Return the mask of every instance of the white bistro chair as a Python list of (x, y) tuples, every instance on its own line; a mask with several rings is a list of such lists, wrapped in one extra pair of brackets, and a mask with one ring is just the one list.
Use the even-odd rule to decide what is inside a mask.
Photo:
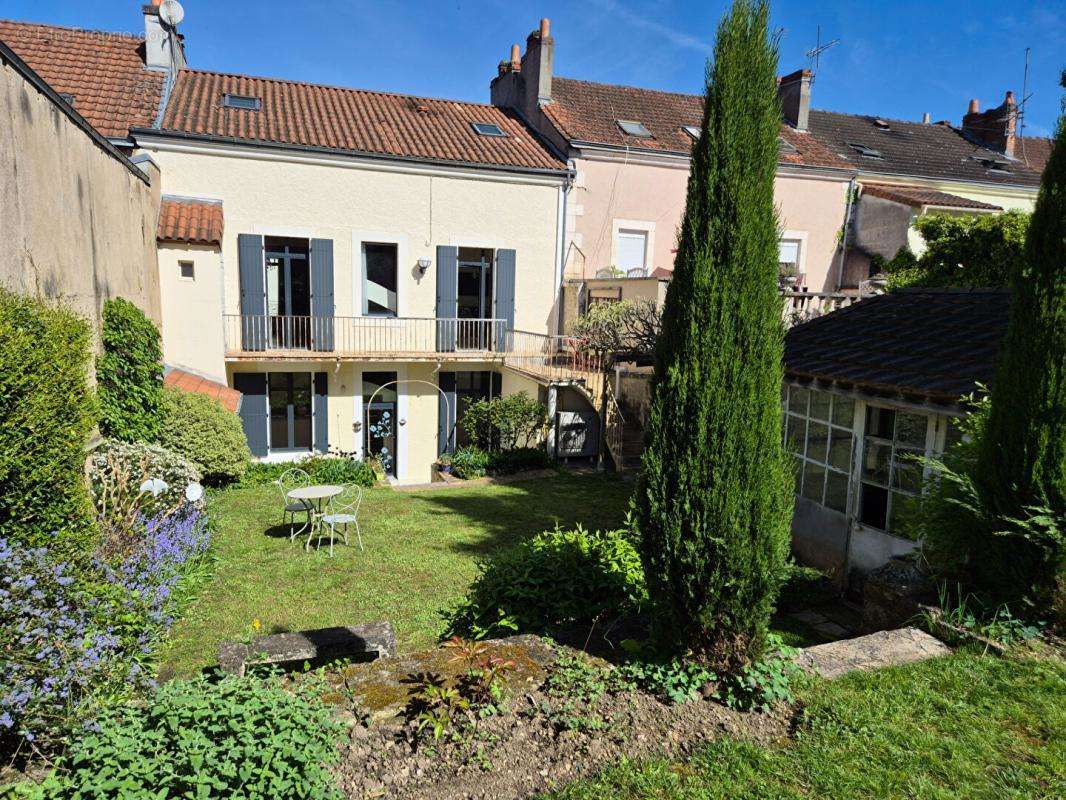
[(291, 490), (310, 485), (310, 476), (304, 470), (297, 468), (289, 468), (274, 483), (278, 486), (282, 496), (283, 506), (283, 515), (282, 526), (287, 524), (291, 527), (290, 536), (290, 542), (294, 540), (298, 532), (295, 519), (296, 514), (304, 514), (308, 518), (304, 521), (305, 525), (310, 523), (310, 517), (313, 507), (309, 502), (289, 499), (288, 494)]
[(333, 554), (333, 544), (337, 526), (342, 526), (344, 544), (348, 545), (348, 525), (354, 525), (360, 550), (364, 550), (358, 518), (358, 514), (363, 496), (363, 490), (361, 486), (354, 484), (345, 485), (343, 492), (331, 499), (325, 514), (321, 517), (321, 523), (318, 529), (318, 541), (324, 536), (327, 527), (330, 540), (330, 558)]

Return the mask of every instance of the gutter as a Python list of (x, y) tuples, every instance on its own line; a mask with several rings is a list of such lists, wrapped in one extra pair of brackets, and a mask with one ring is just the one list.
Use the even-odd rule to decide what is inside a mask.
[(0, 40), (0, 64), (9, 65), (39, 92), (45, 96), (51, 103), (108, 155), (120, 163), (132, 174), (147, 185), (151, 185), (150, 178), (115, 147), (109, 139), (105, 137), (56, 92), (46, 81), (31, 68), (12, 50), (4, 42)]
[(246, 139), (208, 134), (202, 134), (162, 129), (140, 127), (129, 130), (135, 141), (139, 135), (148, 138), (170, 139), (182, 141), (229, 145), (247, 149), (262, 149), (280, 152), (292, 152), (313, 155), (330, 155), (364, 159), (389, 163), (406, 163), (438, 167), (455, 167), (513, 174), (552, 177), (565, 180), (569, 174), (569, 169), (562, 167), (557, 169), (488, 164), (476, 162), (454, 161), (424, 157), (382, 154), (356, 150)]

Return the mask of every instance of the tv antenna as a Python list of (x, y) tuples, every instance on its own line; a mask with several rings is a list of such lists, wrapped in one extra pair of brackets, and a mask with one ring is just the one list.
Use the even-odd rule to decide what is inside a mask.
[(834, 39), (824, 44), (821, 43), (820, 32), (820, 24), (816, 29), (816, 42), (815, 47), (805, 52), (810, 64), (810, 68), (813, 73), (816, 73), (820, 65), (820, 58), (821, 54), (840, 43), (840, 39)]

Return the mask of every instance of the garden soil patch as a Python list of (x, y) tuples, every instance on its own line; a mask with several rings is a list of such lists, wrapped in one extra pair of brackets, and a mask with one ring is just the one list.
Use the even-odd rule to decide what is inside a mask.
[(459, 740), (434, 742), (430, 736), (415, 743), (414, 724), (406, 721), (401, 713), (413, 688), (413, 675), (432, 671), (452, 683), (461, 671), (440, 648), (409, 656), (348, 666), (327, 676), (333, 688), (326, 698), (343, 709), (352, 726), (336, 771), (344, 794), (352, 799), (375, 798), (452, 800), (480, 798), (498, 800), (529, 797), (595, 773), (621, 759), (680, 755), (722, 735), (767, 741), (787, 735), (792, 710), (785, 708), (769, 713), (740, 713), (709, 701), (698, 700), (671, 706), (638, 689), (604, 696), (572, 712), (593, 723), (574, 731), (553, 722), (552, 709), (560, 711), (561, 698), (548, 696), (541, 687), (548, 666), (567, 649), (530, 635), (491, 642), (493, 654), (516, 662), (516, 669), (508, 675), (507, 698), (498, 714), (471, 723)]

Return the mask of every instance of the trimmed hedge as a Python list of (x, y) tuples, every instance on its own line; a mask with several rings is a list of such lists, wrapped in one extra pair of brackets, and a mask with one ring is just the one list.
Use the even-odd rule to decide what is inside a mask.
[(104, 435), (126, 441), (152, 442), (157, 439), (162, 419), (163, 370), (159, 331), (137, 306), (121, 297), (106, 301), (103, 308), (102, 342), (103, 351), (97, 360), (97, 379), (101, 416), (100, 428)]
[(369, 463), (341, 455), (315, 455), (297, 462), (287, 463), (252, 463), (245, 473), (241, 481), (242, 485), (262, 485), (269, 484), (277, 480), (287, 471), (295, 467), (304, 470), (313, 481), (334, 484), (355, 484), (365, 487), (373, 487), (377, 482), (377, 476)]
[(52, 541), (53, 531), (87, 532), (91, 524), (91, 506), (83, 475), (84, 448), (96, 421), (96, 406), (87, 379), (92, 340), (88, 323), (71, 311), (0, 289), (0, 486), (0, 527), (9, 541), (37, 545)]
[(239, 480), (247, 470), (251, 456), (239, 417), (221, 405), (217, 400), (202, 394), (191, 393), (167, 387), (163, 392), (162, 417), (158, 440), (163, 447), (183, 455), (199, 468), (207, 482), (217, 484)]

